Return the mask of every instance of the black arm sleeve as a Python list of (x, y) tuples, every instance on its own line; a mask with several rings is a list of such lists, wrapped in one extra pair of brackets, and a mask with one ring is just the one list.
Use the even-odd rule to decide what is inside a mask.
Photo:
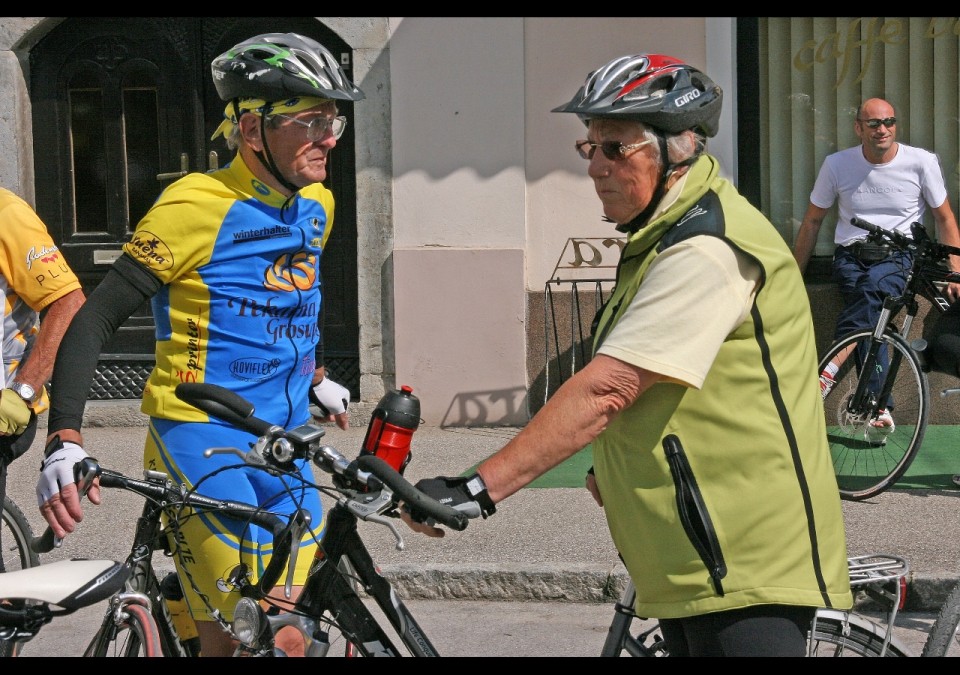
[(48, 423), (50, 433), (63, 429), (80, 430), (87, 398), (103, 346), (142, 303), (156, 293), (163, 283), (128, 255), (123, 254), (108, 271), (104, 279), (90, 295), (74, 317), (58, 350), (51, 382), (51, 404)]
[(315, 349), (315, 369), (325, 365), (324, 339), (323, 332), (324, 331), (325, 307), (326, 303), (324, 298), (321, 302), (321, 307), (318, 316), (318, 331), (319, 339)]

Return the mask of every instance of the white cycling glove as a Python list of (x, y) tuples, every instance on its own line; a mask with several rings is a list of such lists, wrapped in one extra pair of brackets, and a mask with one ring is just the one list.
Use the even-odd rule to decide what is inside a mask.
[(62, 487), (75, 482), (74, 468), (76, 463), (89, 456), (82, 447), (72, 442), (62, 442), (53, 451), (46, 455), (41, 464), (41, 475), (36, 488), (38, 506), (43, 506), (50, 498), (59, 493)]
[(345, 387), (326, 377), (316, 385), (312, 387), (310, 394), (311, 401), (318, 406), (324, 415), (334, 414), (335, 415), (346, 412), (350, 397), (350, 391)]

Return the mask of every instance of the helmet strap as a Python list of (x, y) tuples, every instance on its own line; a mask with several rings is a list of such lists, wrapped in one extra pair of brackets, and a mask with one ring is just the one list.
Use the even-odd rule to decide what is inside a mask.
[(255, 155), (261, 163), (281, 185), (292, 193), (298, 192), (298, 188), (281, 174), (274, 161), (268, 146), (266, 135), (266, 120), (267, 114), (266, 111), (260, 116), (261, 128), (261, 138), (263, 145), (263, 151), (254, 151)]
[(653, 214), (666, 192), (666, 184), (671, 175), (678, 169), (685, 166), (691, 165), (699, 158), (698, 154), (676, 163), (667, 162), (668, 152), (666, 138), (664, 134), (654, 129), (653, 131), (657, 137), (661, 152), (661, 157), (664, 161), (664, 168), (650, 201), (645, 209), (629, 222), (615, 226), (617, 230), (624, 233), (633, 234), (641, 228)]

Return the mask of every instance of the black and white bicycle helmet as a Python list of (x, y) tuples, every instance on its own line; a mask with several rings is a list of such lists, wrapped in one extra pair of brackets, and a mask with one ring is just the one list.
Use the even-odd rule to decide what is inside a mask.
[(299, 96), (355, 101), (364, 100), (365, 94), (351, 82), (331, 52), (315, 40), (295, 33), (267, 33), (242, 41), (213, 60), (211, 66), (214, 84), (221, 99), (227, 101), (239, 98), (258, 98), (268, 101), (277, 101)]
[(637, 120), (668, 133), (677, 133), (689, 129), (697, 130), (710, 138), (717, 133), (722, 101), (722, 89), (701, 71), (673, 57), (657, 54), (639, 54), (616, 58), (589, 75), (585, 83), (569, 102), (551, 111), (576, 113), (584, 122), (593, 117), (601, 117)]

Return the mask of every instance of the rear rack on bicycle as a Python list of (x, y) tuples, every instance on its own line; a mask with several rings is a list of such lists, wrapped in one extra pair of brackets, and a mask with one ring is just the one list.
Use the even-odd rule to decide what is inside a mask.
[(909, 571), (909, 564), (901, 557), (884, 554), (869, 554), (848, 558), (849, 573), (851, 589), (855, 594), (859, 592), (879, 605), (882, 611), (886, 613), (887, 641), (891, 635), (898, 611), (902, 609), (906, 600), (906, 576)]
[(897, 556), (882, 554), (871, 554), (867, 555), (848, 557), (849, 573), (851, 586), (855, 590), (857, 586), (872, 585), (905, 577), (909, 571), (909, 565), (905, 560)]

